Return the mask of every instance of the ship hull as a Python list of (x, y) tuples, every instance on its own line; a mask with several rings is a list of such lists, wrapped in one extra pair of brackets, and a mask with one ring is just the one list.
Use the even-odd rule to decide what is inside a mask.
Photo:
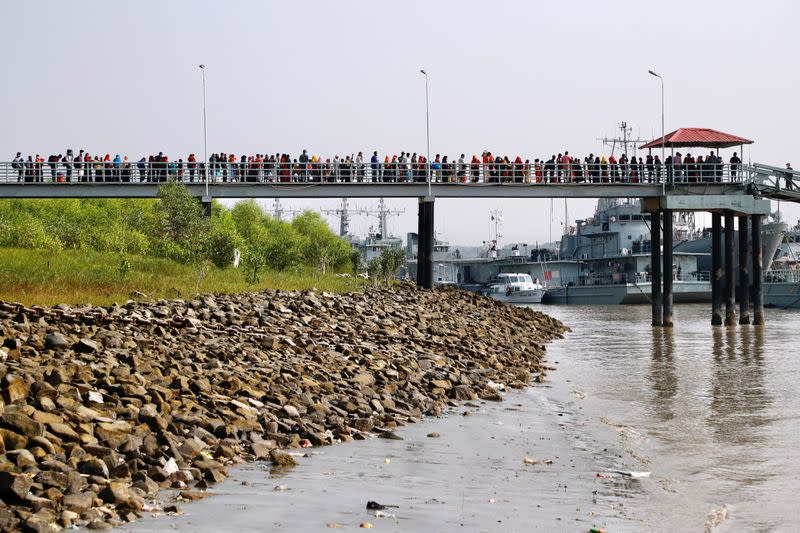
[(507, 303), (516, 304), (537, 304), (541, 303), (545, 294), (545, 289), (536, 289), (528, 291), (519, 291), (508, 295), (500, 293), (485, 294), (496, 300)]
[[(762, 224), (762, 246), (763, 270), (766, 271), (770, 269), (772, 261), (788, 227), (786, 223), (778, 222)], [(698, 257), (697, 267), (699, 271), (712, 271), (711, 262), (712, 240), (710, 234), (693, 240), (680, 242), (673, 247), (674, 252), (705, 254), (708, 255)], [(739, 239), (737, 230), (734, 234), (734, 269), (738, 269), (738, 247)], [(748, 271), (752, 273), (752, 267), (748, 264)], [(724, 252), (721, 262), (724, 268)]]
[(796, 282), (771, 282), (763, 284), (763, 302), (765, 307), (773, 307), (785, 309), (800, 309), (800, 283)]
[[(651, 283), (607, 285), (567, 286), (548, 288), (542, 303), (549, 304), (572, 305), (611, 305), (634, 304), (649, 304), (651, 300)], [(673, 286), (673, 303), (702, 303), (711, 301), (711, 288), (710, 283), (702, 281), (674, 281)]]

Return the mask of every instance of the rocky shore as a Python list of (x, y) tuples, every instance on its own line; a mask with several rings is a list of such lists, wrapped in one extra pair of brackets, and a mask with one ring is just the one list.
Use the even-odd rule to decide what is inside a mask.
[(0, 530), (52, 531), (71, 526), (105, 529), (137, 518), (160, 488), (177, 488), (186, 501), (202, 497), (202, 489), (225, 478), (228, 465), (254, 460), (270, 460), (278, 467), (291, 467), (295, 459), (283, 450), (368, 438), (372, 433), (392, 438), (394, 428), (441, 412), (448, 405), (471, 399), (500, 400), (499, 385), (521, 388), (543, 376), (545, 343), (561, 336), (566, 326), (542, 313), (506, 305), (469, 293), (450, 290), (420, 291), (406, 284), (343, 295), (270, 291), (237, 295), (205, 295), (194, 300), (135, 302), (109, 307), (29, 307), (0, 301)]

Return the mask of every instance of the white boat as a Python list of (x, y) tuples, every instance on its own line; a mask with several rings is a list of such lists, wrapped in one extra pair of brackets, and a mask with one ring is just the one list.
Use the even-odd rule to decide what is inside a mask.
[(520, 304), (532, 304), (541, 303), (543, 297), (545, 293), (545, 287), (537, 280), (533, 280), (529, 274), (525, 273), (499, 273), (488, 285), (482, 292), (482, 294), (503, 302)]

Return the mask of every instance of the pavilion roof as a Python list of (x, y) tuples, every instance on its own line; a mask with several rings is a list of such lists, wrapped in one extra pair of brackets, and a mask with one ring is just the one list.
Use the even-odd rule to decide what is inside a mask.
[[(692, 147), (725, 148), (746, 144), (752, 144), (754, 141), (745, 138), (708, 128), (680, 128), (665, 135), (664, 142), (664, 147)], [(662, 147), (662, 142), (661, 137), (658, 137), (642, 146), (640, 149)]]

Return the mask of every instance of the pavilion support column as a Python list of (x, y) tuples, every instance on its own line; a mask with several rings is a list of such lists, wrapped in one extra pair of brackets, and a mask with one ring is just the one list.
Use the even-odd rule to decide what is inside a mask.
[(651, 247), (651, 266), (650, 270), (651, 278), (651, 290), (652, 320), (651, 325), (655, 327), (662, 325), (662, 293), (661, 288), (662, 284), (661, 267), (661, 231), (660, 210), (650, 213)]
[(711, 321), (712, 325), (722, 325), (721, 303), (722, 299), (722, 268), (721, 229), (722, 225), (721, 220), (721, 215), (716, 212), (712, 214), (712, 259), (711, 285), (712, 291), (712, 316)]
[(663, 327), (669, 328), (673, 327), (673, 214), (672, 210), (663, 209), (663, 278), (662, 323)]
[(763, 263), (763, 255), (761, 239), (761, 223), (762, 219), (761, 215), (751, 215), (751, 222), (752, 259), (753, 301), (754, 314), (753, 325), (763, 325), (765, 322), (763, 302), (763, 273), (762, 269)]
[(725, 223), (725, 230), (724, 234), (725, 240), (725, 326), (735, 325), (735, 287), (734, 264), (734, 215), (732, 211), (726, 210), (724, 215)]
[(433, 260), (434, 238), (434, 198), (428, 196), (419, 198), (418, 219), (418, 242), (417, 265), (417, 285), (422, 288), (429, 289), (433, 288)]
[(739, 247), (739, 324), (750, 324), (750, 318), (749, 305), (750, 293), (748, 265), (750, 252), (749, 247), (750, 241), (750, 237), (748, 229), (748, 215), (738, 216)]

